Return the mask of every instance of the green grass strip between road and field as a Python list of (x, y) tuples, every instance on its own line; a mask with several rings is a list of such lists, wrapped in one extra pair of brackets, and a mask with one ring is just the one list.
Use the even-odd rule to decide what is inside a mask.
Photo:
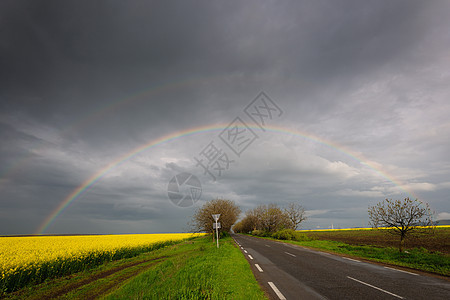
[(231, 299), (267, 299), (257, 282), (252, 273), (249, 264), (229, 236), (220, 240), (220, 248), (217, 249), (210, 236), (193, 239), (190, 243), (179, 244), (165, 253), (168, 257), (165, 261), (155, 267), (138, 275), (106, 297), (108, 299)]

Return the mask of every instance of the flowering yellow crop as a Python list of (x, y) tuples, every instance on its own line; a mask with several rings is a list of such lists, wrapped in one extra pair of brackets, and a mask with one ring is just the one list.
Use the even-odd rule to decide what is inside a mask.
[(27, 282), (39, 282), (47, 278), (67, 274), (81, 270), (89, 266), (97, 265), (102, 262), (131, 256), (160, 247), (161, 243), (185, 239), (199, 234), (174, 233), (172, 234), (146, 234), (112, 235), (58, 236), (8, 237), (0, 237), (0, 294), (19, 288)]

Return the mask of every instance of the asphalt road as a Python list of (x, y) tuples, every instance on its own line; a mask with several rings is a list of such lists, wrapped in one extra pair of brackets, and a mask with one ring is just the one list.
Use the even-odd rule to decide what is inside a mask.
[(265, 289), (273, 299), (428, 299), (450, 299), (450, 281), (415, 273), (351, 259), (284, 243), (278, 242), (241, 235), (233, 235), (234, 239), (249, 262), (257, 280)]

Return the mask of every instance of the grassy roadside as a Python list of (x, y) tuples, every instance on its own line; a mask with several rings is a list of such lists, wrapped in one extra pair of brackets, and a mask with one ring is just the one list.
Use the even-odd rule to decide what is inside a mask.
[(249, 265), (230, 237), (221, 239), (219, 250), (212, 241), (210, 236), (194, 239), (191, 244), (177, 246), (179, 255), (171, 256), (159, 265), (140, 274), (108, 295), (105, 299), (139, 299), (143, 298), (148, 299), (267, 299), (258, 284), (252, 273)]
[(259, 237), (266, 239), (317, 249), (324, 250), (330, 252), (342, 254), (356, 258), (361, 258), (373, 261), (410, 268), (446, 276), (450, 276), (450, 256), (442, 253), (428, 251), (427, 249), (423, 248), (408, 249), (408, 253), (400, 253), (397, 248), (391, 247), (384, 247), (368, 245), (351, 245), (343, 242), (327, 240), (319, 240), (299, 241), (283, 240), (283, 241), (268, 237)]
[(100, 298), (119, 299), (127, 298), (138, 299), (144, 298), (149, 299), (266, 299), (253, 275), (248, 263), (229, 237), (221, 240), (221, 246), (218, 250), (212, 242), (211, 237), (205, 236), (183, 241), (171, 246), (141, 254), (135, 257), (109, 262), (95, 268), (63, 277), (50, 280), (40, 284), (27, 287), (13, 293), (2, 295), (7, 299), (96, 299)]

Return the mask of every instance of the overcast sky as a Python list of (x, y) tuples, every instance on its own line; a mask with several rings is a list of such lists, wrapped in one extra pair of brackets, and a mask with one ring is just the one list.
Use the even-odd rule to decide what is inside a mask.
[[(208, 200), (219, 197), (234, 200), (244, 211), (259, 204), (298, 202), (306, 208), (309, 217), (302, 228), (353, 227), (368, 226), (367, 207), (387, 198), (416, 197), (429, 203), (439, 219), (450, 219), (450, 34), (449, 1), (177, 1), (0, 1), (0, 234), (34, 234), (56, 208), (84, 183), (107, 166), (141, 146), (198, 127), (218, 127), (235, 122), (224, 130), (209, 130), (179, 137), (146, 149), (107, 170), (96, 182), (77, 197), (47, 227), (45, 233), (132, 233), (185, 231), (193, 212)], [(201, 198), (188, 208), (175, 205), (168, 197), (169, 182), (173, 177), (185, 173), (193, 174), (201, 185)], [(222, 150), (219, 162), (232, 161), (219, 175), (210, 164), (215, 180), (194, 159), (206, 161), (207, 146)], [(237, 124), (246, 132), (234, 140), (230, 130)], [(189, 190), (185, 183), (180, 188), (181, 194)], [(260, 92), (267, 94), (265, 108)], [(252, 115), (257, 107), (263, 116)], [(256, 125), (265, 120), (263, 129)]]

